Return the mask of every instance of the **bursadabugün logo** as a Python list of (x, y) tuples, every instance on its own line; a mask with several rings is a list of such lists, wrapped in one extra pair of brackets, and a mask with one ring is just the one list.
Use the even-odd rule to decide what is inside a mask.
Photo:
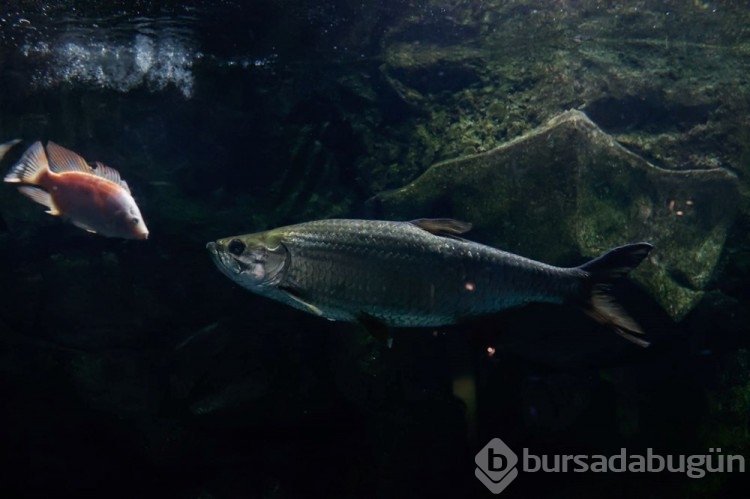
[[(545, 455), (539, 456), (529, 453), (528, 448), (524, 448), (522, 453), (521, 468), (525, 472), (531, 473), (540, 472), (579, 472), (645, 472), (654, 473), (661, 472), (684, 473), (691, 478), (702, 478), (708, 473), (745, 472), (745, 458), (741, 455), (721, 455), (721, 448), (710, 448), (708, 454), (686, 455), (668, 455), (664, 456), (654, 453), (652, 448), (648, 448), (645, 455), (628, 453), (624, 447), (618, 454), (609, 456), (599, 455)], [(493, 494), (500, 494), (518, 475), (519, 457), (499, 438), (494, 438), (475, 456), (476, 466), (475, 475)]]

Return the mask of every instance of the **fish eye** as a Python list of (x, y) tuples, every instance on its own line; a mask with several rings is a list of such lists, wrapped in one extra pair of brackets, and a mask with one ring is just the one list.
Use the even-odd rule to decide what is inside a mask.
[(131, 221), (134, 225), (138, 225), (139, 221), (139, 219), (137, 218), (132, 218)]
[(246, 247), (244, 243), (238, 239), (232, 239), (228, 246), (228, 251), (233, 254), (238, 256), (242, 254)]

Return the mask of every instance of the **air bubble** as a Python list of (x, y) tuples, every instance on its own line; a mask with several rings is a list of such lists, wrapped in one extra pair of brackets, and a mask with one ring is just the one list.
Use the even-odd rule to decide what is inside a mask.
[(50, 87), (66, 83), (81, 84), (124, 92), (140, 87), (145, 87), (152, 91), (160, 91), (171, 85), (177, 88), (187, 99), (192, 96), (194, 85), (193, 65), (196, 55), (190, 40), (152, 30), (150, 34), (136, 33), (124, 39), (95, 38), (92, 33), (67, 34), (63, 40), (62, 35), (55, 40), (41, 40), (22, 46), (21, 51), (27, 58), (39, 58), (46, 62), (45, 68), (40, 71), (35, 80), (36, 84)]

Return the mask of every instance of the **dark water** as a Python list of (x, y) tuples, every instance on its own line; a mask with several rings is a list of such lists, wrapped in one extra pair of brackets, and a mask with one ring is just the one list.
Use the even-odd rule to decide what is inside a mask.
[[(34, 140), (50, 140), (119, 170), (130, 186), (152, 233), (147, 241), (125, 241), (94, 236), (48, 215), (7, 184), (0, 188), (0, 465), (2, 497), (492, 497), (474, 474), (476, 453), (496, 436), (520, 455), (614, 455), (626, 447), (628, 454), (705, 455), (712, 449), (750, 459), (749, 255), (747, 177), (750, 167), (750, 6), (742, 2), (562, 2), (356, 1), (308, 2), (289, 0), (246, 2), (4, 2), (0, 8), (0, 140), (25, 139), (1, 163), (5, 172)], [(213, 239), (323, 217), (378, 217), (372, 196), (408, 183), (434, 163), (489, 150), (519, 136), (569, 108), (579, 108), (620, 143), (664, 169), (722, 169), (736, 174), (739, 199), (723, 232), (716, 264), (699, 286), (700, 297), (683, 317), (669, 316), (657, 298), (632, 281), (618, 288), (618, 297), (648, 332), (653, 346), (638, 350), (572, 308), (537, 305), (449, 328), (395, 331), (391, 350), (358, 326), (329, 322), (260, 298), (232, 284), (214, 268), (204, 248)], [(745, 475), (736, 471), (691, 478), (685, 473), (521, 473), (502, 497), (746, 497)], [(529, 226), (527, 240), (547, 245), (544, 232)], [(587, 258), (565, 247), (566, 264), (578, 264)], [(698, 243), (685, 251), (686, 259), (707, 249)], [(477, 238), (502, 229), (502, 223), (479, 230)], [(456, 207), (446, 207), (430, 215), (452, 216)]]

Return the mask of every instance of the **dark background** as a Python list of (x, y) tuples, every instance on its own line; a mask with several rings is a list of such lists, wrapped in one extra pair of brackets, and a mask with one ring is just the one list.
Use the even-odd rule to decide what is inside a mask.
[[(636, 285), (623, 285), (619, 297), (649, 332), (655, 345), (643, 352), (591, 322), (577, 310), (541, 305), (436, 331), (397, 330), (389, 350), (356, 325), (330, 323), (249, 294), (216, 272), (203, 247), (208, 240), (314, 218), (371, 216), (365, 201), (381, 190), (402, 185), (435, 161), (456, 154), (451, 148), (430, 152), (415, 130), (442, 109), (452, 108), (456, 121), (467, 103), (454, 95), (485, 84), (473, 62), (412, 63), (409, 70), (384, 71), (389, 45), (415, 40), (464, 44), (468, 51), (495, 16), (529, 21), (545, 5), (517, 1), (497, 8), (458, 2), (287, 2), (5, 2), (0, 11), (0, 139), (25, 139), (1, 164), (7, 170), (33, 140), (50, 140), (119, 169), (134, 193), (152, 234), (147, 242), (111, 240), (90, 235), (45, 214), (9, 186), (0, 186), (0, 401), (0, 488), (3, 497), (177, 497), (181, 498), (310, 497), (491, 497), (474, 476), (474, 454), (492, 438), (499, 437), (518, 453), (526, 446), (532, 454), (617, 454), (623, 446), (632, 454), (705, 454), (710, 446), (748, 457), (748, 446), (747, 217), (738, 215), (713, 297), (676, 325)], [(745, 497), (744, 474), (712, 475), (696, 481), (683, 474), (521, 474), (502, 497), (633, 497)], [(167, 84), (146, 74), (126, 89), (119, 88), (118, 70), (98, 82), (60, 71), (69, 60), (39, 47), (97, 40), (129, 57), (138, 34), (171, 43), (191, 55), (189, 63), (172, 62), (159, 70)], [(640, 107), (629, 117), (615, 101), (596, 110), (598, 119), (619, 130), (679, 127), (678, 122)], [(583, 20), (599, 11), (596, 2), (555, 2), (544, 15), (576, 12)], [(468, 377), (476, 382), (476, 414), (454, 395), (454, 384)], [(734, 146), (740, 131), (725, 141), (727, 165), (741, 172), (746, 156)], [(416, 104), (395, 77), (427, 96)], [(496, 91), (520, 92), (533, 82), (521, 80)], [(501, 142), (523, 130), (505, 129), (487, 140)], [(643, 9), (663, 16), (662, 6), (645, 3)], [(522, 45), (504, 49), (522, 60)], [(537, 124), (543, 117), (529, 112), (524, 122)], [(175, 70), (189, 71), (187, 80), (173, 76)], [(629, 29), (648, 18), (631, 17)]]

